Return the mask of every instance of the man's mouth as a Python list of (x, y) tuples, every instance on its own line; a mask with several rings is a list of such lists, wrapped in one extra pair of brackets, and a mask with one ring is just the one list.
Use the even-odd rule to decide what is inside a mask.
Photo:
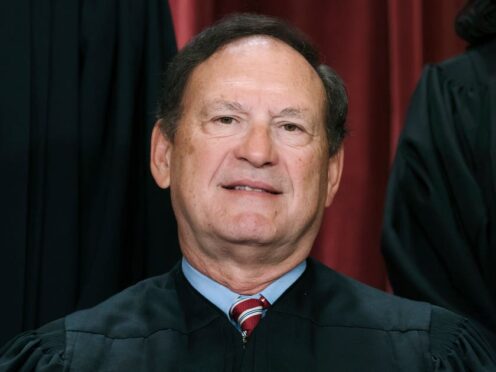
[(222, 185), (223, 188), (228, 190), (245, 191), (261, 193), (267, 193), (275, 195), (283, 194), (279, 191), (270, 186), (266, 185), (258, 185), (234, 184), (230, 184), (226, 185)]

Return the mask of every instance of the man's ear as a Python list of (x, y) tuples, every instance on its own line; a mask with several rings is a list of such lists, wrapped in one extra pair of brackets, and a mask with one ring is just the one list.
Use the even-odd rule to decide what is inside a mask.
[(161, 120), (157, 120), (153, 129), (151, 139), (151, 151), (150, 162), (151, 172), (158, 186), (164, 189), (170, 186), (170, 161), (173, 144), (162, 131), (161, 126)]
[(328, 169), (328, 175), (327, 196), (325, 205), (326, 207), (330, 206), (333, 200), (335, 195), (338, 191), (342, 173), (344, 157), (344, 147), (342, 144), (340, 148), (329, 160)]

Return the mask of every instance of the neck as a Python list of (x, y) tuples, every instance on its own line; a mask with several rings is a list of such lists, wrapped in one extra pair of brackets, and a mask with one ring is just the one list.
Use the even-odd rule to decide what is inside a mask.
[(244, 295), (252, 295), (260, 292), (280, 277), (295, 267), (305, 259), (307, 255), (299, 255), (292, 256), (278, 263), (269, 263), (262, 260), (256, 261), (245, 261), (240, 262), (232, 258), (224, 258), (221, 260), (214, 258), (201, 255), (183, 248), (183, 254), (188, 261), (195, 269), (236, 293)]

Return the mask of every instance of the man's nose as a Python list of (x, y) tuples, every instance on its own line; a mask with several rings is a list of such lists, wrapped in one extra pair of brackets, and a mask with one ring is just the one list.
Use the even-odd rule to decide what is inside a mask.
[(255, 124), (257, 125), (252, 125), (243, 137), (235, 150), (235, 154), (237, 158), (247, 161), (255, 167), (259, 168), (262, 167), (275, 164), (277, 161), (276, 149), (273, 140), (270, 126), (263, 124)]

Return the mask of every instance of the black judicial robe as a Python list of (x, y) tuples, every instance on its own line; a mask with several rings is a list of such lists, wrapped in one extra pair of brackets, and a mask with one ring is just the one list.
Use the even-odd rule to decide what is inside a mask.
[(463, 54), (425, 69), (411, 102), (404, 130), (400, 139), (388, 187), (384, 217), (382, 249), (388, 266), (389, 277), (396, 294), (416, 300), (426, 301), (476, 319), (496, 334), (496, 77), (496, 37), (487, 43), (471, 48)]
[(427, 304), (399, 298), (371, 288), (343, 276), (310, 259), (306, 271), (270, 308), (252, 335), (247, 344), (243, 345), (240, 334), (229, 322), (225, 315), (190, 286), (178, 265), (168, 274), (143, 281), (91, 309), (77, 312), (34, 331), (22, 334), (4, 346), (0, 352), (0, 371), (213, 371), (467, 371), (496, 371), (496, 361), (490, 346), (471, 325), (468, 321), (446, 310)]

